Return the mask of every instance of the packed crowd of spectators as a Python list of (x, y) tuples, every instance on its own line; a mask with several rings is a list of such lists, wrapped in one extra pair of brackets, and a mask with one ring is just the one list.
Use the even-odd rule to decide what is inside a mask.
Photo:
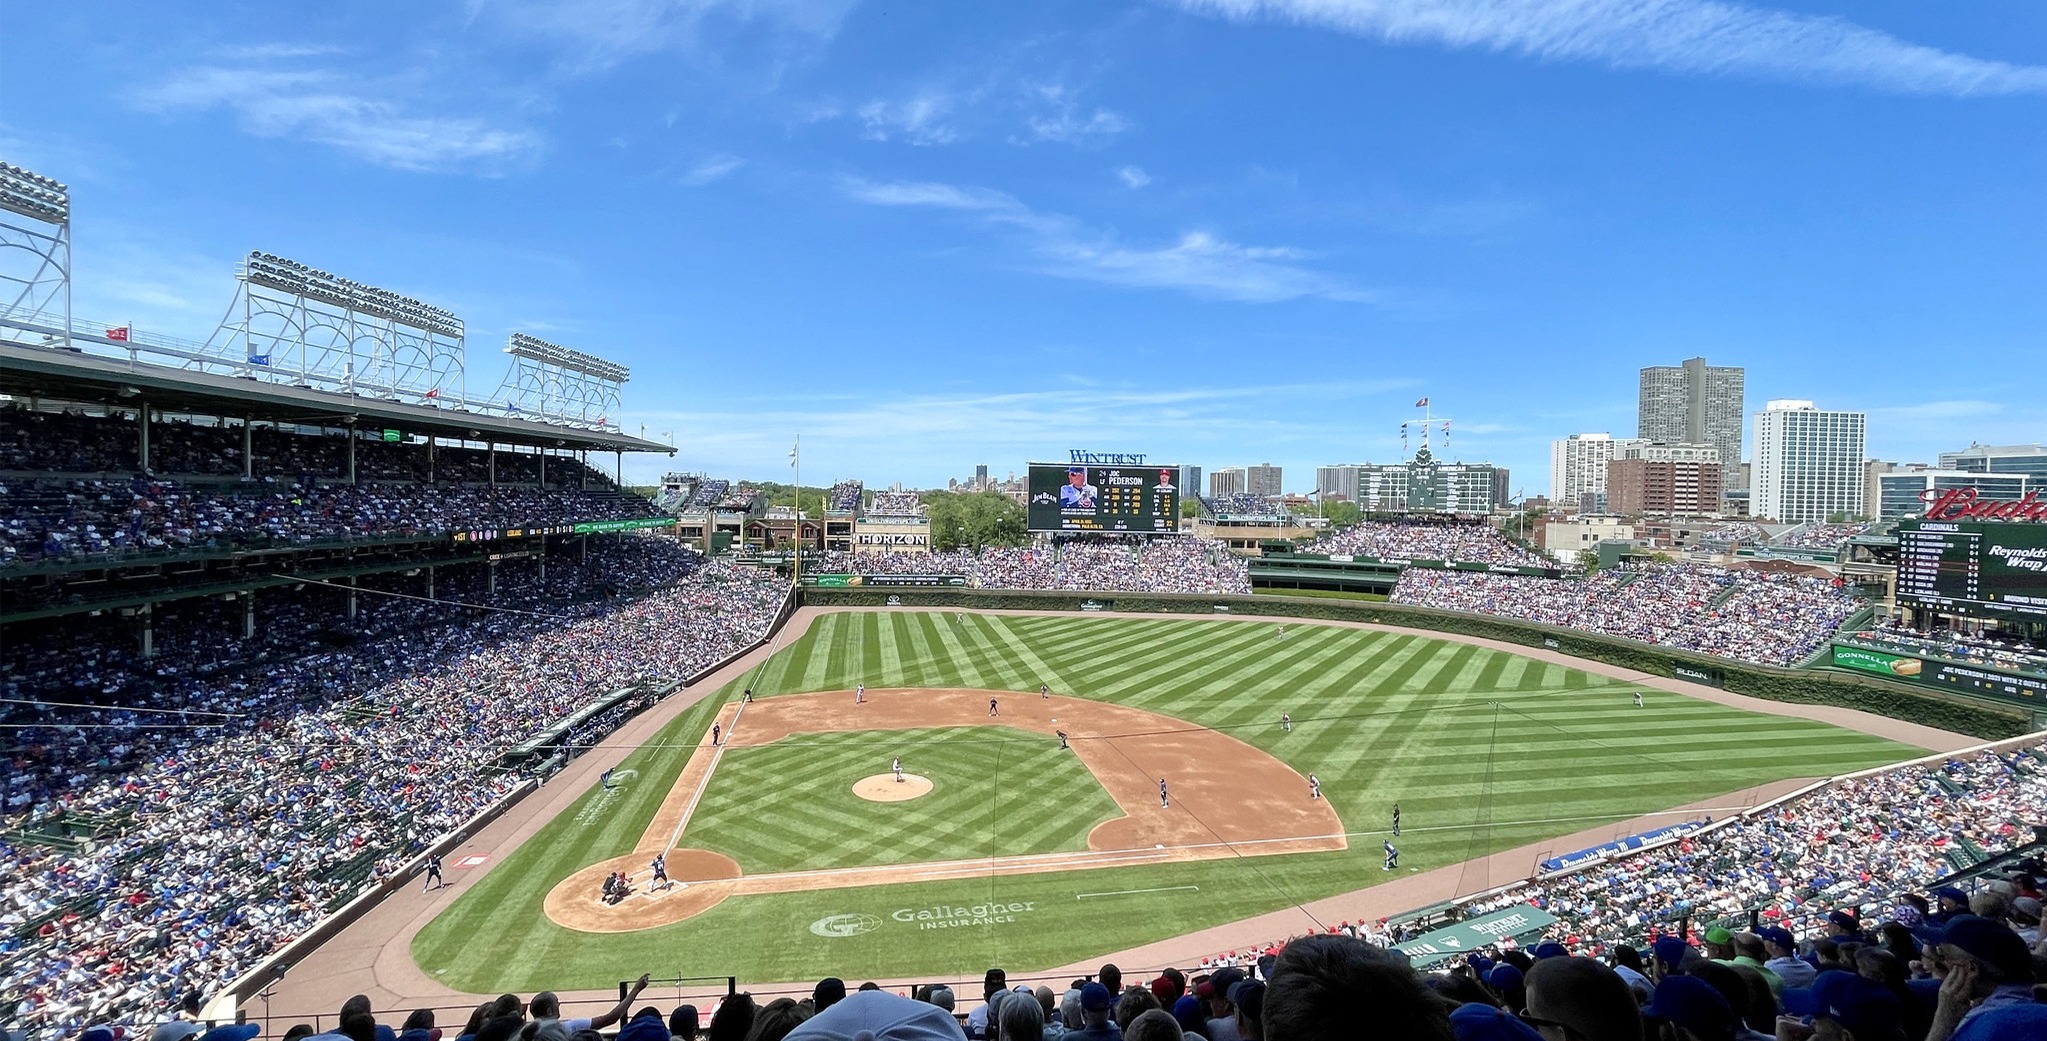
[(1475, 914), (1526, 903), (1558, 916), (1549, 938), (1596, 949), (1622, 943), (1639, 943), (1676, 930), (1681, 918), (1699, 925), (1758, 912), (1762, 922), (1804, 934), (1825, 934), (1828, 917), (1839, 910), (1868, 922), (1891, 913), (1899, 893), (1931, 890), (1939, 880), (1986, 856), (2034, 841), (2033, 823), (2047, 823), (2047, 762), (2034, 755), (2044, 747), (1904, 767), (1836, 783), (1758, 812), (1724, 820), (1682, 839), (1586, 868), (1528, 882), (1465, 908)]
[(1783, 666), (1795, 665), (1822, 647), (1862, 602), (1833, 582), (1813, 577), (1675, 563), (1628, 571), (1603, 571), (1584, 579), (1555, 579), (1413, 568), (1403, 571), (1391, 598), (1395, 603), (1492, 615), (1576, 629), (1756, 663)]
[(827, 510), (834, 512), (853, 512), (859, 510), (862, 503), (864, 487), (863, 482), (857, 479), (837, 481), (830, 489), (827, 495)]
[(1284, 507), (1276, 505), (1265, 497), (1240, 493), (1223, 496), (1200, 496), (1199, 500), (1205, 511), (1211, 516), (1220, 518), (1284, 516), (1287, 512)]
[[(287, 481), (344, 479), (348, 475), (349, 439), (345, 432), (257, 423), (245, 432), (240, 424), (161, 418), (150, 425), (150, 475), (267, 478)], [(611, 477), (570, 455), (535, 455), (531, 450), (485, 449), (408, 441), (392, 442), (359, 434), (353, 444), (357, 478), (382, 482), (539, 485), (544, 469), (547, 487), (614, 487)], [(57, 412), (0, 406), (0, 458), (8, 471), (80, 475), (141, 474), (141, 434), (134, 414), (93, 415), (78, 411)]]
[(689, 497), (679, 505), (679, 509), (686, 512), (707, 510), (724, 500), (731, 488), (730, 482), (722, 479), (707, 479), (698, 483)]
[(1771, 545), (1782, 547), (1822, 550), (1836, 550), (1853, 537), (1867, 533), (1878, 525), (1867, 523), (1816, 523), (1799, 526), (1783, 533), (1771, 541)]
[(1532, 567), (1554, 567), (1555, 563), (1513, 542), (1492, 526), (1481, 523), (1462, 524), (1419, 522), (1363, 521), (1300, 547), (1303, 552), (1334, 555), (1351, 554), (1398, 560), (1420, 559)]
[(1209, 594), (1249, 594), (1248, 566), (1220, 541), (1184, 536), (1138, 542), (1112, 538), (1077, 538), (1054, 545), (1039, 544), (1023, 547), (987, 547), (977, 554), (966, 550), (938, 552), (922, 551), (867, 555), (831, 551), (820, 558), (818, 568), (825, 573), (957, 575), (967, 577), (971, 586), (985, 588)]
[(894, 491), (876, 492), (867, 511), (870, 515), (889, 516), (920, 516), (924, 508), (920, 498), (915, 493)]
[[(522, 778), (498, 766), (504, 753), (610, 691), (687, 677), (747, 646), (766, 631), (786, 591), (766, 573), (699, 559), (671, 548), (650, 563), (608, 575), (606, 589), (658, 584), (655, 592), (574, 603), (553, 602), (522, 583), (514, 602), (546, 611), (539, 616), (402, 600), (375, 604), (348, 645), (263, 643), (238, 662), (205, 659), (239, 638), (201, 637), (199, 655), (178, 650), (178, 627), (164, 634), (165, 652), (147, 661), (108, 649), (83, 656), (9, 646), (0, 688), (11, 743), (0, 783), (0, 902), (0, 993), (23, 1003), (15, 1014), (31, 1029), (68, 1037), (85, 1025), (171, 1004), (182, 993), (213, 992), (352, 896), (395, 875), (419, 849), (512, 789)], [(302, 612), (280, 603), (266, 609), (265, 626), (332, 611), (336, 590), (314, 587)], [(52, 827), (81, 820), (94, 823), (90, 842), (48, 841)], [(450, 577), (436, 593), (485, 599), (474, 580)], [(551, 568), (547, 579), (606, 570), (602, 558)], [(615, 710), (572, 735), (586, 742), (625, 714)]]
[(1768, 541), (1771, 535), (1764, 527), (1756, 523), (1743, 521), (1735, 521), (1721, 524), (1705, 532), (1701, 537), (1703, 541), (1724, 544), (1736, 544), (1755, 545)]
[(127, 479), (0, 479), (0, 565), (184, 550), (448, 534), (462, 530), (563, 525), (584, 521), (651, 518), (651, 504), (637, 496), (567, 489), (507, 486), (452, 486), (423, 492), (418, 486), (382, 484), (249, 483), (217, 488), (196, 488), (166, 479), (136, 477)]
[(1887, 622), (1880, 622), (1870, 629), (1852, 634), (1848, 641), (1861, 645), (1908, 655), (1935, 656), (1996, 668), (2047, 675), (2047, 655), (2023, 637), (1969, 634), (1948, 629), (1922, 630)]

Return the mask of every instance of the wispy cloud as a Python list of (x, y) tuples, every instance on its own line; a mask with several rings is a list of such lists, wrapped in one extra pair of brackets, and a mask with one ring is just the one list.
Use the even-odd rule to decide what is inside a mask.
[(680, 179), (682, 184), (691, 187), (699, 187), (722, 179), (734, 172), (745, 164), (745, 160), (729, 153), (722, 153), (705, 160), (694, 167)]
[[(722, 411), (653, 411), (627, 414), (623, 421), (676, 432), (684, 453), (677, 461), (660, 460), (658, 464), (713, 467), (722, 474), (785, 472), (789, 432), (803, 432), (807, 470), (814, 464), (826, 473), (860, 473), (874, 483), (921, 476), (927, 480), (974, 459), (1026, 459), (1067, 444), (1113, 442), (1180, 445), (1195, 460), (1245, 452), (1247, 439), (1262, 449), (1326, 443), (1327, 427), (1319, 418), (1330, 406), (1390, 393), (1412, 393), (1413, 379), (1394, 376), (1378, 380), (1211, 387), (1145, 387), (1089, 384), (1083, 393), (1070, 386), (999, 393), (828, 394), (752, 399), (721, 399)], [(877, 458), (899, 469), (896, 473), (874, 472)]]
[(260, 137), (300, 139), (329, 146), (376, 165), (418, 171), (491, 167), (529, 155), (540, 147), (540, 137), (529, 130), (498, 125), (476, 117), (418, 114), (390, 87), (366, 82), (326, 69), (209, 65), (186, 68), (135, 96), (134, 101), (142, 110), (163, 113), (225, 109), (234, 112), (245, 130)]
[(856, 113), (863, 126), (862, 136), (870, 140), (881, 141), (899, 140), (921, 146), (950, 143), (959, 136), (959, 130), (946, 121), (955, 104), (954, 96), (946, 92), (934, 89), (921, 91), (903, 100), (872, 100), (860, 106)]
[(1146, 247), (1124, 242), (1111, 232), (1087, 227), (1069, 216), (1035, 211), (1015, 197), (999, 191), (934, 182), (871, 182), (851, 179), (842, 186), (849, 198), (872, 205), (933, 208), (973, 213), (990, 224), (1017, 229), (1025, 234), (1034, 270), (1050, 275), (1134, 287), (1178, 290), (1206, 298), (1250, 302), (1276, 302), (1310, 297), (1353, 302), (1369, 302), (1375, 296), (1306, 266), (1307, 252), (1291, 247), (1250, 246), (1233, 243), (1204, 231), (1188, 231), (1168, 245)]
[(1592, 62), (1620, 68), (1850, 84), (1896, 93), (1965, 96), (2047, 92), (2047, 67), (1983, 59), (1916, 44), (1837, 17), (1798, 14), (1714, 0), (1186, 0), (1171, 0), (1187, 10), (1239, 20), (1265, 19), (1319, 27), (1395, 44), (1425, 43), (1519, 54), (1544, 60)]
[(1135, 189), (1143, 188), (1152, 182), (1152, 177), (1140, 167), (1133, 165), (1127, 165), (1117, 170), (1117, 175), (1128, 188)]
[(1028, 116), (1026, 123), (1032, 140), (1044, 142), (1093, 144), (1121, 133), (1129, 128), (1128, 120), (1106, 108), (1085, 106), (1080, 103), (1077, 91), (1064, 85), (1055, 84), (1036, 88), (1034, 92), (1044, 105), (1046, 110)]
[(720, 40), (735, 32), (766, 30), (779, 45), (794, 41), (810, 46), (830, 41), (855, 0), (491, 0), (470, 0), (471, 18), (555, 50), (560, 70), (573, 74), (597, 72), (634, 58), (671, 50), (698, 50), (712, 58)]

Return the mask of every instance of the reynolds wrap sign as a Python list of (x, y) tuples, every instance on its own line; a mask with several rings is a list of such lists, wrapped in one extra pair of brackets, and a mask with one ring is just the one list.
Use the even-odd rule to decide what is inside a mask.
[(1696, 821), (1660, 828), (1544, 860), (1539, 865), (1541, 872), (1548, 873), (1566, 871), (1620, 853), (1638, 849), (1663, 839), (1673, 838), (1696, 830), (1704, 825), (1706, 821)]

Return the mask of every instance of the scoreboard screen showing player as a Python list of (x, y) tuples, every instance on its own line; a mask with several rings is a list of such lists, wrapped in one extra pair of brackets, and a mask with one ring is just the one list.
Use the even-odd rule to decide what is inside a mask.
[(1898, 599), (1909, 606), (1958, 614), (2047, 616), (2047, 524), (1908, 521), (1899, 525)]
[(1028, 466), (1027, 524), (1031, 531), (1176, 533), (1179, 529), (1179, 467), (1172, 465), (1119, 466), (1033, 463)]

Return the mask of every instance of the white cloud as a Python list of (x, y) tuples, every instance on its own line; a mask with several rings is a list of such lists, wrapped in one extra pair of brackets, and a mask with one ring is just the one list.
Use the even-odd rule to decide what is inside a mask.
[(599, 71), (635, 57), (676, 49), (696, 50), (718, 58), (719, 41), (731, 32), (764, 29), (776, 36), (776, 43), (817, 44), (831, 40), (855, 0), (491, 0), (470, 0), (472, 18), (557, 50), (564, 70), (579, 74)]
[(1113, 233), (1086, 227), (1068, 216), (1035, 212), (1013, 196), (995, 190), (930, 182), (873, 182), (852, 180), (842, 186), (851, 199), (873, 205), (934, 208), (973, 213), (992, 224), (1020, 229), (1027, 237), (1033, 269), (1048, 275), (1134, 287), (1172, 289), (1207, 298), (1251, 302), (1275, 302), (1310, 297), (1353, 302), (1371, 301), (1373, 295), (1302, 265), (1308, 255), (1292, 247), (1241, 246), (1202, 231), (1187, 232), (1169, 246), (1142, 247), (1121, 242)]
[(1072, 110), (1062, 111), (1049, 116), (1029, 118), (1028, 125), (1035, 139), (1042, 141), (1071, 143), (1102, 139), (1122, 132), (1128, 128), (1127, 122), (1120, 116), (1105, 109), (1098, 108), (1085, 117)]
[(1509, 52), (1547, 60), (1592, 62), (1622, 68), (1852, 84), (1898, 93), (1964, 96), (2047, 92), (2047, 67), (1983, 59), (1920, 45), (1835, 17), (1797, 14), (1714, 0), (1173, 0), (1187, 10), (1239, 20), (1267, 19), (1325, 28), (1394, 44), (1430, 43), (1453, 48)]
[(958, 130), (945, 121), (954, 104), (952, 96), (942, 91), (927, 90), (900, 101), (872, 100), (860, 106), (856, 113), (863, 125), (862, 137), (877, 141), (901, 140), (919, 146), (949, 143), (958, 137)]
[(1097, 143), (1130, 129), (1128, 121), (1116, 113), (1098, 106), (1087, 112), (1079, 101), (1079, 91), (1062, 83), (1036, 86), (1028, 92), (1032, 106), (1042, 110), (1027, 116), (1026, 125), (1030, 133), (1028, 141), (1085, 144)]
[(746, 164), (744, 159), (726, 152), (709, 158), (692, 168), (680, 181), (686, 186), (695, 187), (706, 185), (724, 178)]
[(1147, 186), (1152, 180), (1149, 174), (1140, 167), (1133, 165), (1127, 165), (1117, 170), (1117, 175), (1130, 189), (1138, 189)]
[(236, 113), (245, 131), (262, 137), (300, 139), (330, 146), (377, 165), (416, 171), (495, 166), (528, 155), (540, 147), (540, 137), (527, 130), (498, 126), (474, 117), (415, 114), (385, 89), (329, 70), (215, 66), (182, 69), (167, 80), (136, 95), (135, 104), (148, 111), (166, 113), (224, 108)]
[(855, 179), (845, 182), (844, 187), (847, 195), (857, 201), (874, 205), (891, 206), (924, 206), (944, 209), (1023, 212), (1026, 208), (1011, 195), (990, 189), (967, 188), (936, 182), (872, 182)]

